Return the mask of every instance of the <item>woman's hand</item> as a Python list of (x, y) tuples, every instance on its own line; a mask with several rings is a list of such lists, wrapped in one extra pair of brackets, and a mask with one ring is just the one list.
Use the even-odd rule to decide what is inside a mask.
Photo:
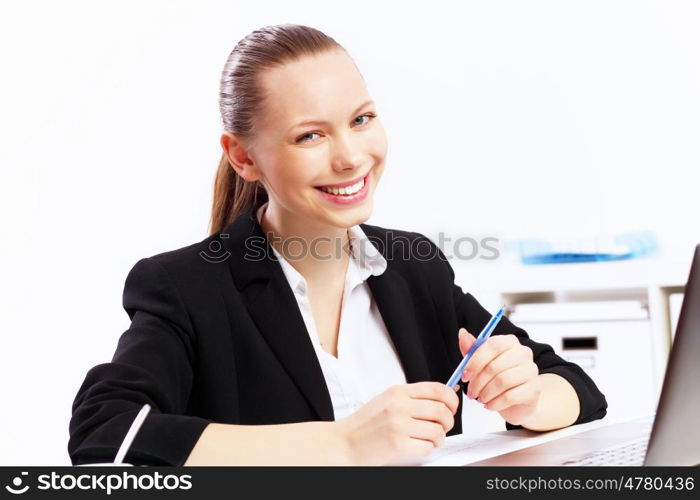
[(459, 406), (459, 398), (453, 389), (442, 383), (436, 382), (420, 382), (393, 386), (375, 397), (354, 413), (336, 422), (348, 446), (352, 464), (358, 465), (386, 465), (402, 458), (426, 456), (443, 443), (447, 432), (454, 426), (454, 416)]
[[(469, 382), (467, 396), (482, 403), (486, 409), (499, 412), (503, 419), (514, 425), (520, 425), (537, 410), (541, 392), (541, 385), (538, 366), (534, 363), (532, 350), (520, 343), (515, 335), (492, 335), (475, 352), (465, 367), (462, 377), (463, 382)], [(458, 335), (460, 350), (463, 357), (476, 340), (465, 328), (460, 328)]]

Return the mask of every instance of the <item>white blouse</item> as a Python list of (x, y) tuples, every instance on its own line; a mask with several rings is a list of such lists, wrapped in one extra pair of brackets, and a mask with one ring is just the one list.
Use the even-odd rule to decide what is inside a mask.
[[(348, 228), (351, 252), (345, 280), (338, 339), (337, 358), (327, 352), (321, 347), (307, 293), (307, 285), (303, 276), (272, 247), (275, 254), (292, 289), (323, 372), (331, 399), (336, 421), (354, 412), (376, 395), (393, 385), (407, 383), (399, 357), (366, 281), (369, 276), (382, 274), (387, 266), (386, 260), (367, 237), (359, 225)], [(267, 202), (257, 210), (257, 219), (260, 224)]]

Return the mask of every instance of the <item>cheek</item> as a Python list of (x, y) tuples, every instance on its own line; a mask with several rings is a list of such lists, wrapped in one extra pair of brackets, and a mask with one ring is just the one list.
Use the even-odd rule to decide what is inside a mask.
[(369, 154), (378, 159), (383, 160), (387, 153), (388, 145), (388, 140), (383, 127), (379, 126), (374, 129), (373, 133), (369, 136), (367, 145)]
[(274, 182), (283, 184), (288, 186), (295, 185), (313, 185), (315, 166), (321, 161), (318, 152), (308, 150), (294, 151), (279, 155), (275, 159), (274, 167), (270, 170), (274, 170)]

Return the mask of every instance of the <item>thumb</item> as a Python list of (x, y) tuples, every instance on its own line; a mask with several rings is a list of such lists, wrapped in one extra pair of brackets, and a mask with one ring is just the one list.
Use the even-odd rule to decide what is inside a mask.
[(464, 356), (474, 343), (477, 339), (472, 335), (464, 328), (460, 328), (458, 333), (459, 345), (462, 356)]

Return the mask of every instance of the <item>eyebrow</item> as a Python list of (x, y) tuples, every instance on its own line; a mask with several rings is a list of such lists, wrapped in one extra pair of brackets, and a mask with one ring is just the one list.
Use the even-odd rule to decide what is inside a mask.
[[(306, 120), (296, 124), (289, 128), (289, 131), (305, 126), (310, 125), (325, 125), (329, 123), (323, 120)], [(370, 104), (374, 104), (374, 100), (368, 100), (356, 108), (352, 115), (354, 115), (362, 109)]]

